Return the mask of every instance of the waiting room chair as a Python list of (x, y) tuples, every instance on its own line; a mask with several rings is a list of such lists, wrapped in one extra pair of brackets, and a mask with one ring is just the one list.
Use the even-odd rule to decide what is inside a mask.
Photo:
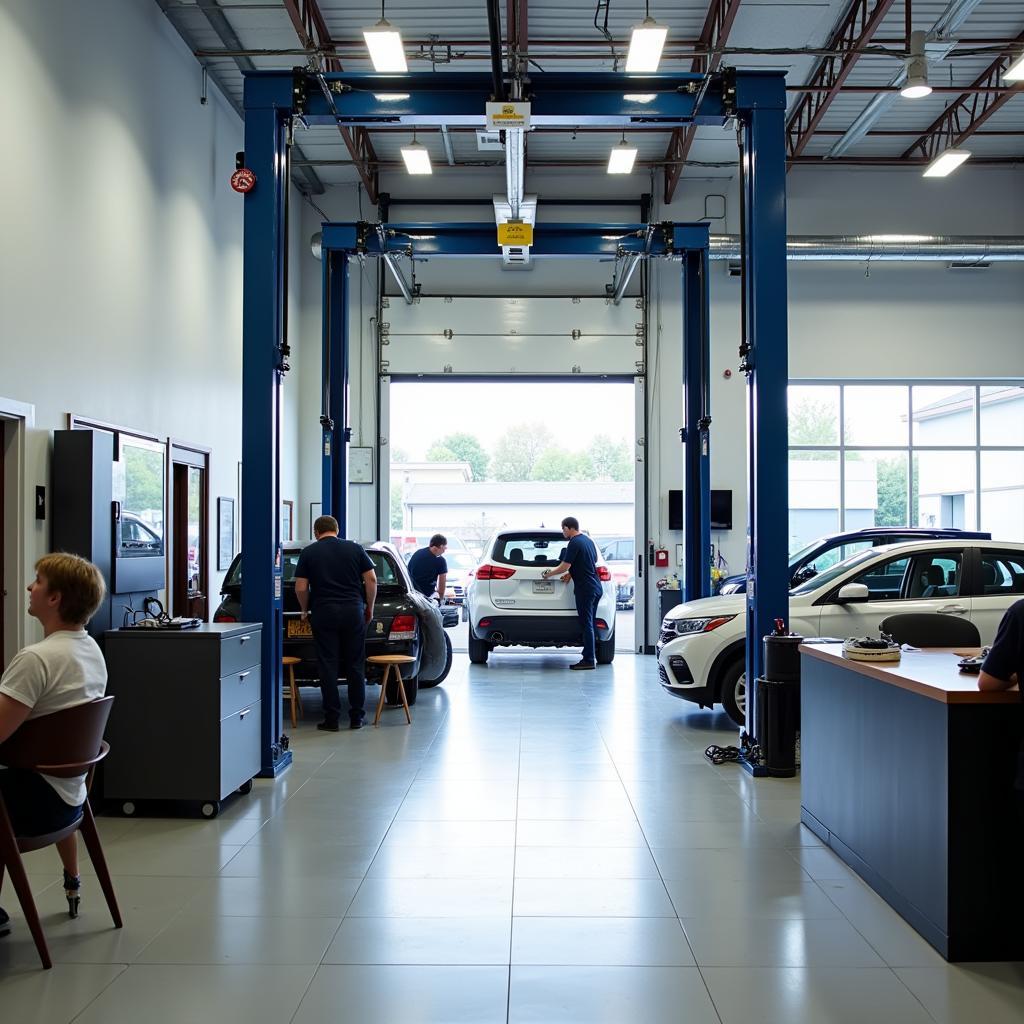
[[(25, 721), (6, 742), (0, 745), (0, 765), (61, 778), (71, 778), (85, 774), (87, 795), (91, 788), (95, 766), (106, 757), (110, 746), (102, 739), (114, 698), (106, 697), (45, 716)], [(81, 815), (68, 826), (58, 831), (41, 836), (21, 837), (15, 835), (4, 801), (0, 796), (0, 888), (5, 870), (9, 873), (44, 968), (51, 969), (52, 963), (21, 855), (53, 845), (80, 830), (116, 928), (121, 928), (123, 924), (93, 816), (87, 796)]]
[(957, 616), (934, 613), (901, 613), (888, 616), (879, 623), (879, 630), (893, 637), (896, 642), (922, 648), (937, 647), (981, 647), (981, 638), (978, 629), (971, 621)]

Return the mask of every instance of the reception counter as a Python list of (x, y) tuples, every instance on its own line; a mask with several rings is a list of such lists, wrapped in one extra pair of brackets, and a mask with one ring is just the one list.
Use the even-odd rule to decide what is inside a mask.
[(959, 673), (957, 662), (964, 652), (944, 648), (904, 653), (899, 664), (865, 663), (843, 659), (841, 643), (801, 646), (801, 819), (949, 961), (1024, 959), (1024, 829), (1013, 785), (1024, 715), (1018, 691), (979, 692), (976, 676)]

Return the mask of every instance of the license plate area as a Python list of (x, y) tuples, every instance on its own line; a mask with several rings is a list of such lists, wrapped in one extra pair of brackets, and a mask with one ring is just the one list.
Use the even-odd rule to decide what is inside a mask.
[(554, 592), (554, 583), (547, 581), (534, 581), (532, 585), (534, 594), (550, 594)]
[(286, 634), (288, 638), (310, 638), (313, 636), (311, 625), (308, 621), (303, 622), (301, 619), (290, 619), (286, 624)]

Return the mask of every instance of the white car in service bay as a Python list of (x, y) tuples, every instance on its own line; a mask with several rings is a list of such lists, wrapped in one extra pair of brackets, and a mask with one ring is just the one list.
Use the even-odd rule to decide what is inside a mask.
[[(486, 546), (483, 560), (476, 570), (467, 595), (469, 626), (469, 658), (473, 664), (485, 664), (493, 648), (505, 646), (550, 647), (581, 646), (581, 639), (572, 582), (542, 578), (543, 570), (559, 565), (567, 542), (559, 529), (499, 530)], [(610, 664), (614, 658), (616, 597), (611, 574), (599, 550), (596, 568), (603, 587), (596, 617), (596, 659), (598, 664)]]
[[(969, 619), (978, 627), (983, 645), (991, 643), (1002, 615), (1015, 602), (1024, 598), (1024, 544), (991, 541), (946, 539), (895, 544), (860, 552), (790, 590), (788, 627), (802, 636), (851, 637), (878, 633), (880, 621), (892, 614), (911, 612), (937, 613)], [(703, 599), (678, 605), (664, 618), (657, 649), (660, 683), (671, 695), (709, 707), (719, 702), (734, 721), (743, 724), (746, 704), (745, 665), (746, 596), (739, 594)]]

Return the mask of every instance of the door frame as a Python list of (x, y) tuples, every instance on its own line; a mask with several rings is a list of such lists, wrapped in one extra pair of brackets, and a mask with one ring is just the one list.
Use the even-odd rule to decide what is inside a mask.
[(175, 582), (173, 571), (176, 527), (174, 501), (174, 464), (189, 466), (203, 470), (203, 483), (204, 491), (201, 501), (201, 531), (203, 539), (200, 583), (207, 602), (206, 615), (207, 622), (212, 611), (212, 600), (210, 592), (211, 569), (210, 548), (211, 529), (210, 498), (210, 476), (211, 448), (172, 437), (167, 437), (166, 486), (169, 529), (165, 529), (166, 565), (166, 593), (168, 612), (173, 607)]
[[(2, 483), (3, 504), (0, 508), (0, 544), (3, 548), (1, 588), (6, 592), (1, 623), (3, 660), (0, 664), (1, 671), (18, 650), (25, 645), (28, 629), (27, 605), (22, 603), (19, 615), (18, 597), (28, 580), (29, 547), (39, 546), (30, 544), (29, 523), (33, 521), (34, 510), (30, 508), (26, 482), (27, 464), (27, 434), (35, 425), (35, 406), (0, 396), (0, 443), (3, 447), (2, 471), (4, 476)], [(46, 529), (41, 523), (36, 533)]]

